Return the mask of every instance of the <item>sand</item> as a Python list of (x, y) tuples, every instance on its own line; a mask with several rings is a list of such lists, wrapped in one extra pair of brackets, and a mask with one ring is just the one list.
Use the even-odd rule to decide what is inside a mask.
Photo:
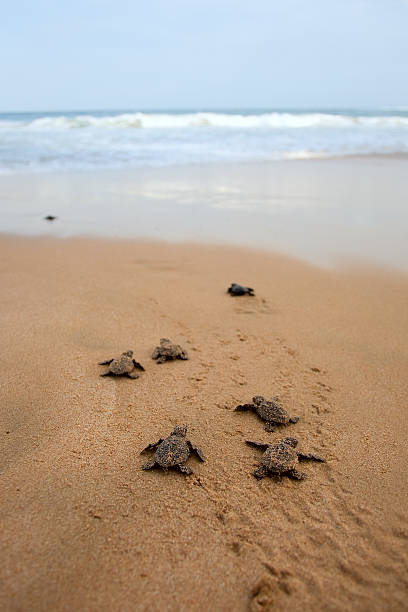
[[(128, 239), (155, 239), (176, 242), (208, 242), (274, 250), (319, 265), (330, 267), (347, 261), (369, 261), (408, 271), (408, 252), (407, 161), (391, 155), (355, 158), (287, 161), (260, 163), (191, 164), (187, 166), (151, 167), (97, 171), (37, 173), (0, 175), (0, 192), (2, 232), (15, 235), (49, 235), (53, 237), (87, 236)], [(56, 223), (45, 224), (44, 217), (50, 214), (58, 216)]]
[[(0, 365), (1, 519), (0, 608), (5, 611), (178, 611), (343, 610), (406, 611), (408, 588), (407, 471), (408, 277), (367, 267), (329, 271), (265, 252), (223, 247), (76, 239), (0, 238)], [(262, 455), (244, 443), (245, 439), (274, 441), (287, 435), (297, 436), (300, 449), (325, 456), (327, 464), (305, 463), (306, 481), (266, 478), (258, 482), (251, 473)], [(206, 463), (190, 458), (193, 475), (140, 469), (146, 459), (138, 453), (147, 444), (167, 435), (176, 423), (186, 423), (190, 439), (205, 451)], [(248, 402), (254, 394), (278, 395), (283, 406), (300, 421), (269, 434), (260, 420), (253, 413), (234, 413), (235, 405)], [(146, 368), (138, 380), (101, 378), (98, 362), (116, 355), (129, 348)], [(158, 365), (149, 356), (162, 335), (186, 347), (191, 359)], [(256, 288), (256, 297), (231, 298), (224, 292), (232, 280)]]

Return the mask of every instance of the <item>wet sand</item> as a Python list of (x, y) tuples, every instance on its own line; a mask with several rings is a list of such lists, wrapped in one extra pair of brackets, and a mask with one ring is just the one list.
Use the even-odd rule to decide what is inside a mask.
[[(177, 242), (193, 241), (247, 246), (277, 251), (328, 267), (349, 261), (367, 261), (408, 271), (408, 254), (407, 159), (392, 156), (238, 164), (211, 164), (82, 172), (0, 175), (1, 230), (11, 234), (68, 237), (82, 236), (155, 239)], [(44, 217), (49, 214), (58, 216), (54, 224), (45, 224)]]
[[(278, 255), (236, 248), (76, 239), (0, 238), (0, 330), (1, 456), (0, 607), (6, 611), (200, 611), (289, 610), (294, 611), (405, 610), (408, 593), (407, 470), (408, 276), (366, 268), (326, 271)], [(325, 456), (327, 463), (303, 463), (306, 481), (266, 478), (258, 482), (251, 474), (261, 454), (243, 443), (247, 439), (274, 441), (288, 435), (297, 436), (300, 449)], [(206, 463), (189, 458), (194, 475), (140, 469), (146, 458), (138, 453), (149, 443), (167, 435), (176, 423), (186, 423), (190, 439), (204, 450)], [(233, 413), (236, 404), (249, 402), (254, 394), (278, 395), (283, 406), (300, 421), (269, 434), (260, 420), (253, 413)], [(146, 369), (138, 380), (101, 378), (98, 363), (130, 348)], [(158, 365), (150, 359), (151, 352), (163, 335), (181, 344), (190, 353), (190, 360)], [(224, 291), (232, 280), (255, 287), (256, 297), (230, 298)]]

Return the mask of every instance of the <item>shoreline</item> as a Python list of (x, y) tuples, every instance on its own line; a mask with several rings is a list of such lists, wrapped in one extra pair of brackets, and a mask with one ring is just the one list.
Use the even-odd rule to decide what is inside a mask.
[[(0, 235), (1, 282), (0, 333), (3, 349), (0, 378), (2, 462), (0, 477), (4, 496), (0, 601), (3, 609), (110, 610), (248, 610), (274, 609), (309, 610), (404, 610), (407, 586), (403, 569), (406, 562), (406, 437), (407, 320), (408, 278), (398, 272), (391, 274), (372, 269), (326, 270), (284, 256), (247, 248), (91, 238), (15, 237)], [(308, 478), (303, 482), (265, 478), (259, 483), (251, 474), (261, 456), (243, 443), (246, 439), (273, 440), (295, 435), (302, 450), (324, 455), (328, 463), (304, 465)], [(188, 477), (176, 473), (142, 472), (139, 452), (146, 444), (164, 436), (179, 422), (187, 423), (189, 436), (206, 454), (206, 463), (189, 460), (195, 474)], [(270, 397), (276, 394), (289, 413), (301, 417), (298, 423), (268, 434), (255, 414), (234, 412), (234, 406), (260, 394)], [(137, 381), (102, 379), (97, 363), (131, 347), (146, 370)], [(190, 360), (158, 365), (149, 358), (160, 337), (168, 337), (188, 349)], [(255, 287), (256, 297), (231, 298), (224, 292), (232, 281)]]
[[(302, 160), (261, 164), (199, 165), (83, 173), (12, 175), (0, 177), (0, 196), (2, 200), (2, 229), (5, 233), (29, 235), (74, 236), (94, 236), (135, 239), (162, 239), (173, 243), (190, 242), (237, 245), (284, 253), (326, 267), (332, 266), (343, 259), (367, 262), (407, 270), (408, 254), (405, 228), (408, 224), (408, 213), (406, 205), (406, 160), (369, 158), (340, 160)], [(47, 224), (43, 218), (50, 213), (57, 216), (57, 221)]]
[(279, 165), (327, 162), (356, 161), (400, 161), (404, 162), (408, 161), (408, 152), (401, 151), (397, 152), (381, 153), (326, 154), (312, 153), (310, 157), (294, 157), (270, 159), (255, 159), (230, 161), (226, 160), (204, 161), (199, 161), (187, 163), (178, 162), (153, 165), (125, 165), (120, 167), (106, 166), (79, 169), (73, 168), (61, 169), (14, 171), (0, 173), (0, 177), (43, 175), (50, 176), (72, 174), (89, 174), (110, 173), (114, 174), (125, 173), (143, 173), (147, 171), (174, 170), (185, 170), (201, 167), (206, 168), (223, 167), (232, 169), (241, 166), (255, 167), (259, 166), (264, 167)]

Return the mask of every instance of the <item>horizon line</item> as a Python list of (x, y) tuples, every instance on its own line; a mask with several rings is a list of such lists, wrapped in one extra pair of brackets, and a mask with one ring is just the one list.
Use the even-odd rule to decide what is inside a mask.
[(47, 109), (13, 110), (0, 110), (0, 114), (25, 114), (32, 113), (36, 114), (53, 113), (61, 113), (120, 112), (143, 113), (158, 113), (175, 112), (179, 113), (188, 112), (229, 112), (234, 111), (238, 112), (259, 111), (275, 112), (284, 111), (288, 112), (311, 111), (327, 111), (331, 112), (338, 111), (375, 111), (408, 112), (408, 106), (301, 106), (228, 106), (218, 107), (211, 106), (207, 107), (162, 107), (140, 108), (119, 107), (99, 108), (69, 108)]

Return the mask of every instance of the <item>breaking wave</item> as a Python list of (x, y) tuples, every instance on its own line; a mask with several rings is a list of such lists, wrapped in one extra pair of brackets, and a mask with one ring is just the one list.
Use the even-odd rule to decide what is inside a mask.
[(173, 113), (148, 113), (137, 112), (111, 115), (76, 114), (58, 115), (47, 115), (30, 119), (0, 120), (0, 128), (37, 131), (63, 130), (92, 128), (107, 129), (181, 129), (203, 127), (232, 128), (238, 129), (263, 128), (279, 129), (314, 128), (408, 128), (408, 117), (401, 115), (362, 115), (323, 113), (303, 113), (275, 112), (256, 114), (223, 113), (211, 112)]
[(283, 109), (272, 111), (133, 112), (119, 111), (18, 113), (0, 113), (0, 173), (77, 170), (202, 163), (225, 163), (280, 160), (293, 160), (367, 154), (408, 154), (408, 110), (351, 111), (330, 111), (314, 110), (298, 112)]

